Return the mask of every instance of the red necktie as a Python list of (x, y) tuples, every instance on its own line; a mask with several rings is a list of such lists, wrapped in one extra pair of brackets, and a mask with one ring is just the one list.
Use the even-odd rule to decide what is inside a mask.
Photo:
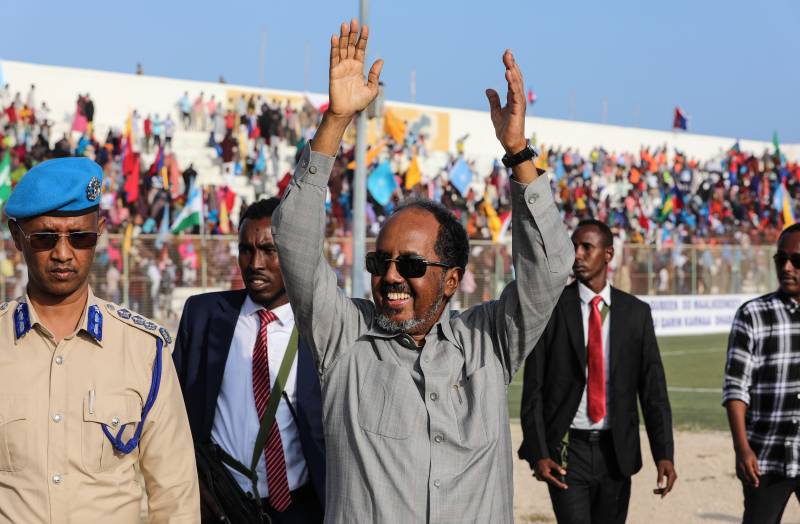
[(595, 423), (603, 419), (606, 413), (606, 403), (605, 380), (603, 349), (602, 321), (599, 309), (599, 305), (602, 300), (602, 296), (595, 296), (591, 302), (588, 326), (588, 343), (587, 347), (588, 361), (587, 394), (588, 414), (591, 421)]
[[(265, 458), (270, 505), (279, 512), (285, 511), (291, 503), (291, 495), (289, 490), (284, 452), (278, 427), (277, 421), (273, 421), (268, 437), (265, 449)], [(276, 315), (270, 311), (259, 310), (260, 327), (253, 353), (253, 384), (255, 403), (259, 419), (263, 416), (271, 391), (267, 344), (267, 324), (277, 319)]]

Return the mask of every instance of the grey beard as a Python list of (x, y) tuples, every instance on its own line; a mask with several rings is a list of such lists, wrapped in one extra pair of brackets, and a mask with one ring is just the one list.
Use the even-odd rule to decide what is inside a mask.
[(436, 301), (426, 315), (421, 318), (414, 318), (403, 321), (395, 321), (380, 313), (376, 319), (378, 326), (384, 331), (391, 334), (408, 333), (420, 326), (432, 320), (437, 314), (444, 301), (444, 288), (443, 284), (444, 278), (440, 286), (439, 294)]

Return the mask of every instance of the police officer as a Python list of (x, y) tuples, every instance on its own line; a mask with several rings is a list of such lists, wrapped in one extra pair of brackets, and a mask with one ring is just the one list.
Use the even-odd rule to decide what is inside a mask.
[(104, 232), (104, 221), (98, 214), (103, 172), (95, 162), (85, 158), (65, 158), (45, 161), (30, 170), (20, 181), (7, 202), (8, 225), (17, 249), (24, 254), (29, 276), (26, 295), (0, 305), (0, 522), (82, 523), (87, 522), (139, 523), (142, 491), (134, 466), (138, 465), (143, 475), (148, 501), (150, 522), (199, 523), (199, 492), (190, 430), (170, 353), (171, 336), (166, 329), (126, 309), (96, 297), (87, 282), (98, 236)]

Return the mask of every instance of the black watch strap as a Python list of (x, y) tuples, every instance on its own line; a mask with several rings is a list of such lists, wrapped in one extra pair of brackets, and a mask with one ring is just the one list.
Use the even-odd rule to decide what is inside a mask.
[(515, 166), (525, 161), (535, 159), (538, 155), (537, 151), (529, 142), (523, 150), (512, 155), (508, 154), (504, 155), (501, 160), (505, 167), (510, 168)]

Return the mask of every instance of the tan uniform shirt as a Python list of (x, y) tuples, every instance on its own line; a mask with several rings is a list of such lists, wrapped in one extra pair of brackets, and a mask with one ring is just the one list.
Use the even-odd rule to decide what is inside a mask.
[[(92, 522), (139, 523), (142, 488), (133, 465), (139, 463), (148, 497), (150, 522), (200, 522), (197, 475), (189, 425), (170, 353), (170, 333), (147, 319), (93, 296), (90, 288), (88, 301), (77, 331), (57, 344), (25, 297), (0, 305), (0, 522), (23, 523), (87, 523)], [(161, 358), (162, 371), (157, 398), (146, 418), (138, 446), (126, 455), (117, 451), (104, 433), (102, 423), (115, 436), (124, 426), (123, 443), (133, 437), (151, 388), (158, 337), (164, 341)]]

